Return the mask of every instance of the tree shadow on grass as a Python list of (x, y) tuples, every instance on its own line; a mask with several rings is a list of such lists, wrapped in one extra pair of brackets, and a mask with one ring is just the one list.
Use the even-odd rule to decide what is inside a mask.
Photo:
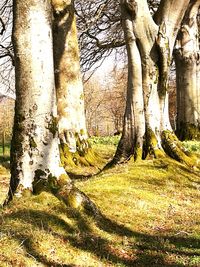
[[(50, 233), (58, 240), (63, 240), (79, 250), (89, 252), (104, 262), (115, 265), (120, 264), (123, 266), (172, 266), (176, 267), (181, 266), (186, 266), (185, 263), (174, 262), (172, 263), (166, 261), (165, 256), (170, 254), (174, 257), (185, 257), (200, 256), (200, 240), (195, 238), (168, 235), (164, 236), (160, 235), (152, 235), (136, 232), (102, 215), (102, 216), (94, 218), (89, 217), (71, 209), (66, 208), (67, 217), (70, 218), (75, 222), (75, 226), (73, 227), (64, 220), (53, 214), (47, 212), (31, 210), (21, 210), (11, 214), (4, 216), (4, 220), (14, 219), (22, 222), (22, 227), (24, 223), (31, 224), (33, 228)], [(77, 265), (63, 264), (48, 260), (44, 252), (42, 255), (35, 244), (36, 241), (33, 236), (23, 232), (23, 228), (20, 235), (18, 229), (12, 229), (13, 237), (21, 243), (28, 254), (39, 262), (44, 264), (47, 266), (53, 266), (57, 267), (61, 266), (72, 267)], [(97, 233), (91, 226), (91, 219), (99, 229), (104, 232), (116, 235), (115, 238), (126, 238), (128, 243), (119, 247), (119, 244), (117, 245), (113, 242)], [(16, 235), (15, 232), (19, 233)]]
[[(192, 169), (174, 160), (166, 158), (166, 161), (162, 160), (163, 159), (153, 161), (153, 165), (147, 165), (145, 166), (145, 170), (146, 172), (156, 170), (161, 170), (166, 171), (165, 179), (154, 178), (148, 179), (142, 179), (142, 183), (144, 183), (161, 187), (165, 187), (166, 185), (166, 178), (168, 182), (169, 181), (172, 181), (180, 185), (180, 182), (183, 181), (185, 187), (193, 189), (196, 189), (195, 184), (200, 184), (200, 172)], [(142, 170), (142, 162), (141, 164), (137, 164), (137, 167), (141, 167)], [(189, 183), (184, 182), (188, 179)]]

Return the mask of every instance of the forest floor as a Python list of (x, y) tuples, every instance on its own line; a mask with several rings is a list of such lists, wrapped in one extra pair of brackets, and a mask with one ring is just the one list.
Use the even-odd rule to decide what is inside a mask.
[[(148, 160), (135, 163), (129, 162), (103, 171), (89, 178), (79, 175), (75, 181), (76, 186), (88, 195), (96, 204), (103, 214), (103, 218), (94, 218), (68, 208), (51, 194), (44, 192), (39, 195), (16, 200), (0, 211), (0, 267), (17, 266), (24, 267), (45, 266), (87, 267), (134, 266), (200, 266), (200, 173), (189, 169), (183, 165), (168, 158), (157, 160)], [(2, 203), (7, 191), (9, 179), (9, 171), (3, 167), (0, 167), (0, 203)], [(107, 160), (112, 157), (115, 150), (115, 144), (103, 143), (97, 144), (93, 143), (96, 149)], [(95, 173), (93, 168), (90, 173)], [(88, 167), (87, 174), (90, 172)]]

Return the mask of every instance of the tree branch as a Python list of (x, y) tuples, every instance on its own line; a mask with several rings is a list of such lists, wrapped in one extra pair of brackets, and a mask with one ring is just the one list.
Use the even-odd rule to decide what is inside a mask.
[(0, 35), (2, 35), (6, 29), (5, 25), (2, 18), (0, 16), (0, 21), (2, 29), (1, 28)]

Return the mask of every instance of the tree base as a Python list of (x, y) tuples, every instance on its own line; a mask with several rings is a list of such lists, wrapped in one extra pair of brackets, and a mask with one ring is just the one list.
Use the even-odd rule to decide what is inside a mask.
[[(157, 139), (154, 133), (151, 129), (147, 129), (145, 136), (145, 141), (142, 149), (138, 148), (129, 149), (131, 148), (125, 150), (121, 144), (123, 144), (122, 139), (119, 144), (115, 155), (112, 161), (106, 165), (106, 169), (113, 166), (117, 164), (124, 163), (130, 160), (130, 159), (134, 162), (142, 159), (146, 159), (163, 158), (167, 156), (171, 157), (173, 159), (185, 164), (191, 168), (199, 168), (199, 161), (195, 155), (189, 153), (184, 147), (173, 132), (166, 130), (161, 133), (161, 145), (160, 143), (161, 148), (159, 148)], [(129, 153), (126, 152), (129, 151)]]
[(97, 166), (103, 163), (103, 159), (101, 159), (99, 155), (90, 147), (84, 150), (85, 151), (82, 150), (81, 152), (77, 150), (76, 152), (70, 152), (67, 144), (64, 144), (60, 145), (60, 154), (61, 162), (64, 168), (67, 169), (68, 167), (85, 166)]
[[(33, 194), (37, 195), (43, 192), (48, 192), (53, 194), (57, 198), (64, 203), (69, 207), (95, 217), (101, 215), (100, 211), (95, 204), (91, 201), (89, 197), (74, 186), (72, 182), (69, 178), (67, 174), (62, 174), (58, 179), (50, 174), (47, 178), (35, 177), (33, 184), (33, 191), (27, 189), (17, 188), (16, 192), (8, 196), (4, 203), (4, 206), (8, 204), (11, 200), (14, 201), (15, 199), (31, 197)], [(20, 192), (20, 194), (17, 193)]]

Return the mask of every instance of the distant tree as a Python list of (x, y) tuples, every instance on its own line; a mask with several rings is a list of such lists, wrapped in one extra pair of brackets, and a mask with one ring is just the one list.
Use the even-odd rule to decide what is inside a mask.
[(122, 132), (123, 124), (123, 120), (125, 107), (126, 99), (126, 81), (127, 77), (126, 72), (126, 68), (120, 69), (115, 68), (111, 73), (110, 76), (111, 76), (107, 83), (108, 83), (108, 88), (105, 93), (105, 105), (109, 113), (114, 125), (114, 134), (118, 134)]
[(194, 1), (190, 3), (182, 23), (178, 36), (174, 52), (175, 61), (176, 65), (176, 73), (177, 81), (176, 85), (177, 89), (177, 118), (176, 133), (181, 140), (185, 140), (196, 139), (200, 140), (200, 46), (199, 39), (200, 37), (198, 16), (200, 1)]
[(124, 111), (125, 101), (125, 90), (126, 88), (125, 83), (126, 76), (123, 69), (116, 69), (107, 73), (103, 81), (99, 81), (99, 76), (97, 75), (93, 77), (86, 83), (84, 87), (86, 116), (87, 125), (90, 135), (107, 135), (116, 133), (121, 131), (122, 127)]
[(88, 131), (90, 135), (98, 135), (99, 122), (103, 120), (105, 122), (104, 112), (103, 111), (105, 102), (104, 95), (104, 91), (105, 91), (103, 87), (99, 82), (98, 78), (94, 76), (94, 77), (90, 79), (87, 83), (84, 84), (85, 107), (85, 108), (87, 127)]
[(2, 141), (1, 143), (3, 143), (3, 138), (4, 139), (4, 143), (10, 143), (12, 131), (13, 124), (14, 110), (14, 99), (3, 97), (1, 101), (1, 96), (0, 98), (0, 111), (1, 109), (0, 116), (0, 141)]

